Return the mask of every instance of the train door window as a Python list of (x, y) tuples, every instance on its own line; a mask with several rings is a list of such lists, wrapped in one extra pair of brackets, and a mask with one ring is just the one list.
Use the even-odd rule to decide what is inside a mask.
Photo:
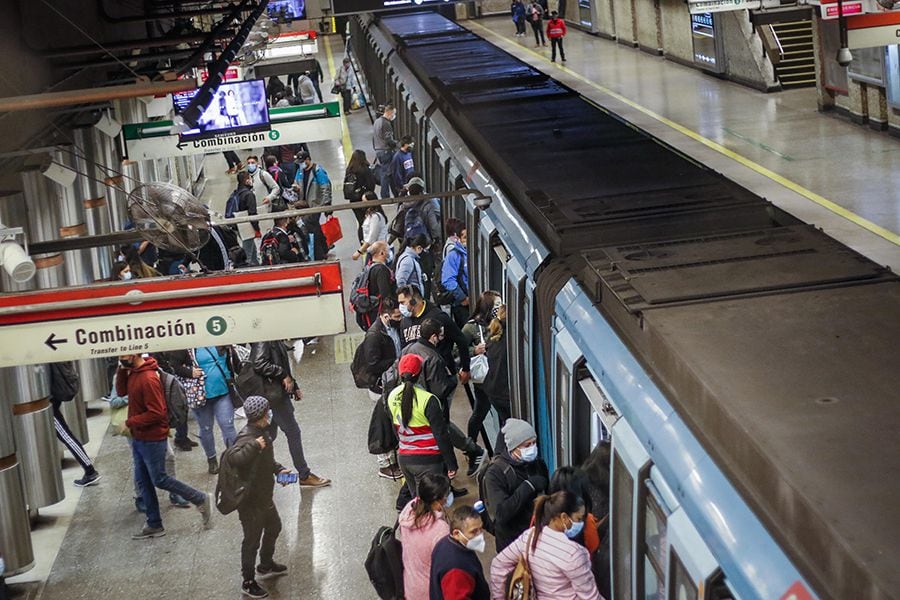
[[(644, 599), (649, 600), (665, 600), (666, 578), (666, 514), (652, 489), (645, 494), (644, 511), (644, 527), (643, 546), (644, 562), (643, 566), (644, 574), (643, 582), (644, 590)], [(648, 489), (652, 484), (648, 481)]]
[(619, 453), (614, 451), (613, 466), (613, 506), (612, 511), (613, 543), (613, 554), (612, 558), (614, 593), (615, 600), (633, 600), (632, 572), (633, 555), (632, 550), (634, 485), (634, 481)]
[(671, 575), (670, 590), (671, 588), (670, 600), (700, 600), (698, 596), (699, 591), (690, 574), (678, 556), (677, 552), (673, 550), (671, 554)]
[(584, 391), (582, 381), (591, 378), (590, 374), (583, 362), (576, 369), (576, 379), (580, 385), (574, 386), (572, 394), (571, 411), (572, 428), (571, 455), (572, 464), (583, 464), (597, 444), (606, 438), (605, 429), (599, 416), (592, 406), (590, 400)]
[(503, 283), (505, 279), (506, 263), (509, 259), (509, 255), (502, 243), (499, 241), (499, 237), (495, 234), (492, 240), (493, 245), (490, 260), (490, 266), (488, 271), (485, 275), (486, 289), (494, 290), (502, 293)]
[(571, 430), (570, 415), (569, 409), (570, 405), (572, 376), (566, 364), (561, 358), (557, 358), (556, 365), (556, 392), (552, 401), (555, 406), (555, 422), (557, 426), (553, 428), (556, 439), (556, 465), (563, 465), (570, 464), (571, 460), (569, 445), (569, 434)]

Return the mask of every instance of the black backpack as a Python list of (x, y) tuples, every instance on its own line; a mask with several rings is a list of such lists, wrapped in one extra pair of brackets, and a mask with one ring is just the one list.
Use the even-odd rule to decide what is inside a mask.
[(365, 561), (365, 567), (370, 580), (379, 598), (386, 600), (404, 600), (403, 578), (402, 549), (400, 541), (396, 537), (397, 523), (392, 527), (383, 526), (379, 528), (374, 537), (368, 554)]
[(349, 201), (360, 201), (364, 190), (358, 186), (358, 178), (356, 174), (352, 172), (347, 172), (343, 185), (343, 190), (344, 198)]
[(50, 364), (50, 392), (53, 399), (61, 402), (65, 402), (73, 400), (80, 390), (80, 378), (72, 360)]
[[(363, 348), (365, 340), (357, 346), (350, 366), (350, 370), (356, 387), (362, 389), (368, 389), (374, 386), (378, 381), (379, 377), (373, 374), (366, 368), (365, 361), (365, 357)], [(367, 333), (366, 337), (373, 334)]]
[(186, 394), (182, 384), (178, 381), (177, 377), (161, 369), (157, 369), (166, 402), (170, 428), (177, 428), (186, 424), (188, 416), (188, 410)]
[(215, 491), (215, 502), (217, 510), (222, 514), (226, 515), (237, 510), (246, 498), (246, 484), (240, 477), (237, 471), (231, 463), (230, 456), (236, 451), (237, 443), (222, 452), (219, 462), (219, 471)]
[(260, 259), (260, 264), (265, 265), (273, 265), (280, 264), (282, 261), (279, 251), (279, 242), (274, 231), (270, 231), (261, 238), (259, 253)]
[(499, 464), (504, 465), (504, 474), (507, 474), (512, 467), (497, 454), (492, 457), (488, 465), (476, 474), (476, 480), (478, 485), (479, 497), (484, 504), (485, 510), (481, 513), (483, 529), (494, 536), (495, 530), (493, 519), (490, 513), (491, 511), (488, 504), (485, 482), (485, 476), (488, 470), (493, 466)]

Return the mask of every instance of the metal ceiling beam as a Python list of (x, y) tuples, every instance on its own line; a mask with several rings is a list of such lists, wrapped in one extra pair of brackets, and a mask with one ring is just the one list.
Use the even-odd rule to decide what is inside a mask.
[[(230, 13), (219, 21), (208, 34), (207, 39), (202, 45), (195, 49), (193, 55), (182, 65), (177, 74), (182, 75), (188, 72), (190, 69), (204, 61), (204, 56), (209, 50), (214, 42), (230, 27), (232, 22), (239, 17), (240, 13), (249, 5), (250, 0), (241, 0), (239, 4), (234, 5)], [(233, 31), (233, 35), (237, 35), (237, 31)]]
[(153, 96), (191, 90), (197, 88), (195, 79), (184, 79), (180, 80), (139, 83), (128, 85), (64, 91), (0, 98), (0, 113), (6, 112), (31, 110), (90, 103), (147, 96)]
[[(108, 52), (116, 52), (178, 45), (205, 42), (209, 38), (208, 33), (143, 39), (137, 40), (128, 40), (119, 42), (105, 43), (102, 48), (94, 44), (74, 47), (50, 49), (42, 53), (42, 56), (50, 59), (101, 54)], [(218, 35), (216, 39), (228, 39), (232, 36), (227, 29)]]
[(133, 63), (144, 63), (165, 60), (180, 59), (188, 57), (193, 54), (193, 50), (175, 50), (177, 51), (162, 52), (149, 54), (129, 55), (123, 55), (116, 57), (112, 57), (98, 58), (85, 61), (69, 63), (61, 63), (55, 64), (56, 68), (65, 69), (78, 69), (99, 67)]
[(114, 17), (110, 15), (106, 9), (104, 0), (96, 0), (99, 14), (104, 21), (115, 24), (155, 21), (195, 17), (200, 16), (221, 14), (230, 10), (232, 5), (227, 5), (218, 7), (184, 10), (176, 9), (168, 13), (156, 14), (133, 15), (122, 17)]

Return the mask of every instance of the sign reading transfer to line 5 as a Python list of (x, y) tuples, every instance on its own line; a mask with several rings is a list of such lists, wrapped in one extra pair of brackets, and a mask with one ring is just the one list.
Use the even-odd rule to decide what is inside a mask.
[(341, 278), (339, 263), (308, 263), (282, 267), (254, 269), (208, 275), (156, 279), (0, 296), (0, 367), (210, 346), (335, 334), (345, 332)]

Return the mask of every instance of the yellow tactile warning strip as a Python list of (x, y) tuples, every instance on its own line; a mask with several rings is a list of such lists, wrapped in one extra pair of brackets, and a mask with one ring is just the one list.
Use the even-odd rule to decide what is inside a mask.
[(512, 46), (535, 57), (572, 77), (660, 122), (702, 144), (726, 156), (838, 215), (895, 244), (900, 245), (900, 235), (876, 224), (862, 217), (826, 198), (729, 149), (722, 145), (633, 101), (610, 89), (605, 87), (566, 67), (553, 63), (547, 58), (529, 48), (513, 43), (476, 22), (468, 21), (465, 26), (480, 31), (484, 37), (500, 41), (503, 46)]
[(362, 342), (365, 337), (365, 332), (357, 332), (353, 333), (343, 334), (334, 336), (334, 351), (336, 364), (347, 364), (351, 363), (356, 349)]

